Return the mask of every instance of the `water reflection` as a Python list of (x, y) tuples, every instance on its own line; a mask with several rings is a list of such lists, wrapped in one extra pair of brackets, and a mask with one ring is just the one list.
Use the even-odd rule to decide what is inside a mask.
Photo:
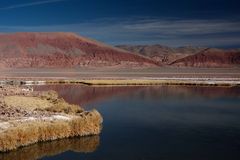
[(87, 153), (94, 152), (98, 147), (100, 143), (100, 139), (99, 136), (90, 136), (88, 137), (80, 137), (65, 139), (57, 140), (55, 141), (43, 142), (24, 147), (17, 150), (6, 153), (0, 153), (0, 159), (3, 160), (32, 160), (39, 159), (45, 157), (57, 155), (67, 151), (72, 151), (82, 153)]
[(112, 97), (120, 96), (124, 97), (139, 97), (145, 100), (155, 101), (159, 101), (161, 99), (165, 100), (174, 98), (176, 99), (189, 100), (189, 97), (193, 98), (216, 99), (224, 98), (228, 97), (233, 98), (240, 98), (240, 91), (239, 87), (203, 87), (181, 86), (94, 86), (72, 85), (45, 85), (41, 86), (34, 86), (34, 90), (54, 90), (58, 92), (60, 96), (70, 103), (76, 104), (84, 106), (90, 103), (93, 104), (97, 102), (106, 100)]
[(54, 89), (69, 102), (78, 104), (85, 106), (89, 109), (93, 106), (97, 107), (98, 111), (103, 115), (104, 121), (103, 125), (104, 127), (101, 134), (101, 144), (98, 149), (90, 154), (65, 153), (49, 158), (44, 158), (44, 160), (69, 159), (89, 159), (96, 160), (100, 159), (111, 160), (152, 159), (150, 160), (169, 159), (176, 159), (193, 160), (210, 159), (223, 160), (227, 159), (236, 160), (240, 159), (240, 106), (240, 88), (234, 87), (198, 87), (176, 86), (135, 86), (125, 87), (119, 86), (105, 87), (69, 85), (54, 85), (50, 86), (38, 86), (34, 89), (41, 90)]
[(80, 106), (85, 106), (85, 104), (92, 103), (104, 100), (117, 95), (124, 95), (124, 93), (130, 94), (131, 92), (135, 92), (143, 88), (140, 86), (133, 86), (129, 87), (125, 86), (111, 87), (112, 86), (102, 87), (96, 87), (98, 86), (93, 87), (80, 85), (44, 85), (40, 86), (34, 86), (34, 90), (42, 91), (43, 90), (54, 90), (58, 92), (59, 96), (64, 98), (64, 99), (70, 103), (77, 104), (82, 105)]

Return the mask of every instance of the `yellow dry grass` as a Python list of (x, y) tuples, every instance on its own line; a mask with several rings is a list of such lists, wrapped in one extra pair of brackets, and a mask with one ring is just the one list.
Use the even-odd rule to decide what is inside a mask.
[[(22, 146), (26, 146), (37, 142), (54, 140), (59, 139), (70, 137), (78, 136), (95, 135), (99, 134), (101, 130), (102, 118), (100, 114), (95, 110), (89, 112), (85, 111), (77, 105), (73, 105), (69, 104), (63, 99), (58, 98), (58, 94), (53, 91), (46, 92), (36, 92), (26, 96), (17, 95), (9, 96), (5, 96), (1, 99), (1, 103), (4, 107), (9, 108), (9, 115), (16, 111), (10, 108), (20, 108), (28, 113), (26, 118), (25, 115), (23, 117), (19, 116), (19, 118), (2, 121), (0, 123), (0, 152), (3, 152), (15, 149)], [(18, 111), (19, 115), (22, 112)], [(32, 115), (30, 114), (35, 113)]]
[(51, 100), (51, 104), (53, 104), (53, 105), (46, 108), (39, 108), (37, 109), (42, 109), (50, 112), (65, 113), (70, 114), (74, 114), (76, 115), (84, 111), (82, 108), (77, 105), (68, 104), (64, 99), (57, 99), (52, 101)]
[(84, 80), (83, 83), (95, 85), (151, 85), (162, 84), (166, 82), (168, 81), (162, 80), (149, 80), (145, 79), (147, 80), (141, 79), (125, 79), (109, 80), (104, 80), (100, 79), (98, 80)]
[(38, 97), (31, 97), (19, 96), (15, 95), (17, 96), (5, 96), (4, 99), (3, 99), (7, 106), (18, 107), (19, 107), (29, 110), (42, 109), (49, 108), (54, 106), (51, 102), (46, 99), (42, 99)]
[(83, 84), (90, 85), (189, 85), (208, 86), (238, 86), (239, 84), (240, 83), (230, 82), (212, 81), (210, 84), (208, 80), (192, 80), (170, 79), (114, 79), (95, 79), (91, 80), (82, 80), (78, 82)]
[(42, 141), (46, 141), (59, 139), (64, 138), (77, 136), (96, 135), (100, 133), (101, 129), (102, 118), (100, 114), (95, 110), (89, 112), (84, 112), (79, 116), (75, 116), (69, 120), (60, 120), (62, 119), (48, 121), (44, 120), (38, 120), (40, 121), (34, 120), (35, 121), (18, 122), (12, 127), (0, 133), (0, 151), (4, 152), (6, 151), (15, 149), (19, 147), (24, 146), (38, 142)]
[(9, 106), (17, 108), (22, 108), (28, 110), (32, 110), (30, 111), (37, 110), (46, 111), (58, 113), (77, 114), (83, 112), (83, 109), (77, 105), (68, 104), (64, 99), (59, 99), (54, 96), (54, 97), (48, 96), (50, 95), (38, 97), (29, 97), (14, 95), (16, 96), (5, 96), (3, 99), (3, 100), (7, 106)]

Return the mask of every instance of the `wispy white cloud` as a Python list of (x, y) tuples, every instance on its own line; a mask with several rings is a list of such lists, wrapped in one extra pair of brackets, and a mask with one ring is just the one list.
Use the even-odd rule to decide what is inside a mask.
[(39, 1), (28, 3), (18, 4), (4, 7), (0, 8), (0, 10), (8, 10), (13, 9), (26, 7), (40, 5), (50, 3), (54, 3), (64, 1), (68, 1), (66, 0), (42, 0), (44, 1)]
[(23, 31), (27, 32), (32, 31), (41, 32), (51, 32), (62, 31), (79, 33), (81, 35), (96, 39), (105, 42), (112, 44), (141, 44), (158, 43), (173, 46), (195, 45), (204, 46), (240, 46), (240, 21), (220, 20), (195, 20), (197, 19), (190, 20), (168, 19), (143, 18), (131, 19), (118, 19), (106, 18), (82, 23), (71, 24), (57, 25), (48, 26), (50, 25), (36, 26), (0, 26), (0, 32), (10, 32)]
[(240, 22), (238, 21), (215, 20), (161, 20), (153, 19), (155, 20), (141, 21), (124, 25), (125, 28), (129, 30), (134, 30), (138, 32), (144, 32), (148, 31), (157, 32), (164, 34), (170, 34), (179, 35), (183, 34), (185, 35), (189, 35), (196, 34), (194, 35), (203, 34), (210, 34), (228, 32), (240, 32)]

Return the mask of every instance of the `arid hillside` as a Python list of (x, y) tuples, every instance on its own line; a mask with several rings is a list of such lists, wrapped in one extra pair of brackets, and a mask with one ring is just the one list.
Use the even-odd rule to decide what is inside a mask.
[(181, 67), (231, 67), (240, 65), (240, 51), (236, 50), (228, 50), (212, 49), (208, 48), (210, 49), (206, 49), (194, 55), (191, 55), (181, 59), (179, 59), (170, 64), (170, 65)]
[(77, 68), (81, 67), (96, 68), (102, 67), (107, 68), (140, 68), (164, 66), (185, 67), (230, 67), (239, 65), (240, 61), (240, 50), (224, 50), (200, 47), (180, 47), (176, 48), (159, 45), (125, 45), (113, 47), (78, 35), (73, 33), (59, 32), (50, 32), (46, 33), (36, 32), (20, 32), (22, 33), (0, 34), (0, 69), (3, 68)]
[(85, 38), (73, 33), (64, 33), (60, 32), (52, 33), (40, 33), (28, 32), (25, 33), (0, 34), (0, 68), (59, 68), (86, 67), (99, 67), (103, 66), (116, 67), (142, 67), (157, 66), (157, 63), (143, 56), (138, 55), (112, 47), (96, 41)]
[(124, 45), (120, 46), (116, 46), (118, 47), (137, 54), (146, 56), (157, 62), (166, 66), (183, 67), (234, 67), (239, 65), (240, 63), (240, 50), (238, 49), (229, 49), (227, 50), (211, 48), (197, 47), (183, 47), (173, 48), (165, 46), (159, 45), (137, 45), (133, 46), (129, 45)]
[(166, 65), (171, 63), (177, 60), (197, 53), (205, 49), (206, 48), (198, 47), (189, 47), (191, 46), (185, 47), (181, 47), (175, 48), (161, 45), (155, 44), (157, 45), (120, 45), (115, 47), (117, 47), (134, 53), (146, 56), (157, 62), (161, 63)]

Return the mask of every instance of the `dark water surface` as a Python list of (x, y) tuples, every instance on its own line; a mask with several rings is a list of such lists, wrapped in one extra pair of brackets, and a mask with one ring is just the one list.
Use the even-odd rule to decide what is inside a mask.
[[(69, 102), (81, 105), (87, 109), (96, 108), (102, 115), (104, 119), (102, 132), (100, 136), (70, 139), (63, 143), (57, 142), (48, 142), (48, 148), (53, 148), (56, 150), (61, 147), (60, 151), (52, 151), (52, 153), (39, 155), (44, 160), (82, 159), (97, 160), (169, 160), (175, 159), (193, 160), (211, 160), (209, 159), (224, 160), (228, 159), (235, 160), (240, 160), (240, 88), (201, 87), (167, 86), (158, 86), (144, 87), (140, 86), (124, 87), (94, 87), (70, 85), (55, 85), (51, 86), (35, 86), (35, 90), (46, 90), (51, 89), (55, 90), (65, 99)], [(44, 147), (35, 147), (35, 152), (40, 152)], [(28, 151), (19, 151), (15, 155), (21, 154)], [(39, 145), (46, 145), (46, 143), (38, 144)]]

